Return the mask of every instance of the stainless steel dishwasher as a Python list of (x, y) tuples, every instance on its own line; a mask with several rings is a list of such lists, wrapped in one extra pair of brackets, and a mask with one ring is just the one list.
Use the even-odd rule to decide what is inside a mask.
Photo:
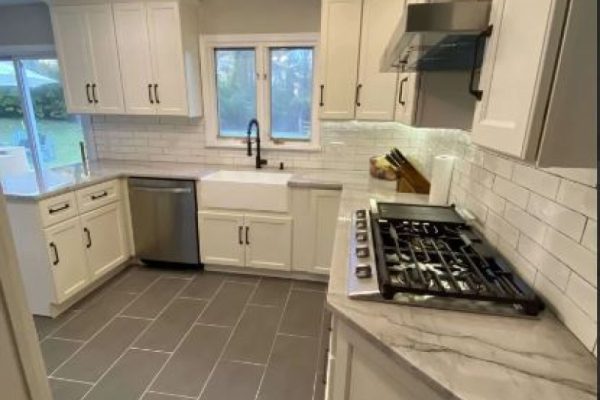
[(195, 181), (146, 178), (129, 178), (129, 194), (136, 254), (143, 262), (175, 263), (200, 265), (198, 239), (197, 209)]

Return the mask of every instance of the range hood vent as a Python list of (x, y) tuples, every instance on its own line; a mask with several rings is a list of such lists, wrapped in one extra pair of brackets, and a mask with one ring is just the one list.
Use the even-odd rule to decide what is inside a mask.
[(405, 71), (435, 71), (468, 70), (474, 67), (480, 66), (482, 58), (482, 49), (484, 40), (477, 40), (485, 35), (488, 27), (491, 1), (455, 1), (451, 2), (427, 3), (421, 4), (409, 4), (406, 9), (382, 56), (380, 67), (382, 72)]

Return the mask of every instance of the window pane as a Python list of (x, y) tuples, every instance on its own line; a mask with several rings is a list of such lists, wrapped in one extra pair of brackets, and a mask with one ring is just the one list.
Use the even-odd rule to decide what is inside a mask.
[(254, 49), (215, 49), (215, 56), (217, 95), (219, 123), (219, 135), (223, 137), (245, 137), (248, 124), (251, 119), (256, 117), (256, 74), (255, 53)]
[(270, 52), (271, 74), (271, 137), (279, 139), (306, 140), (310, 139), (313, 71), (313, 48), (272, 48)]
[(84, 141), (83, 127), (79, 116), (67, 114), (64, 99), (63, 90), (58, 63), (56, 59), (22, 60), (26, 81), (26, 86), (30, 93), (37, 128), (38, 140), (40, 147), (40, 155), (44, 168), (53, 168), (81, 163), (79, 142)]
[(22, 101), (17, 81), (17, 77), (13, 61), (0, 61), (0, 176), (19, 174), (32, 171), (33, 165), (30, 142), (28, 138), (27, 129), (23, 118)]

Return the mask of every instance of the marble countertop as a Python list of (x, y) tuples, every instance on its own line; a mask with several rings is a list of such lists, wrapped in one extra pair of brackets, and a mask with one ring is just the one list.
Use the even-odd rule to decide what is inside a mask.
[[(37, 176), (34, 172), (13, 176), (3, 177), (1, 182), (4, 195), (10, 200), (23, 200), (36, 201), (113, 179), (124, 177), (150, 177), (176, 179), (201, 180), (203, 176), (219, 170), (254, 170), (254, 168), (233, 166), (184, 163), (150, 162), (129, 162), (110, 160), (90, 163), (90, 171), (88, 175), (83, 174), (81, 167), (74, 167), (64, 168), (59, 171), (47, 171), (41, 176)], [(308, 187), (320, 189), (341, 190), (344, 184), (352, 186), (354, 182), (362, 183), (368, 180), (368, 172), (343, 172), (328, 170), (304, 170), (293, 169), (280, 172), (293, 173), (288, 185), (292, 187)], [(265, 168), (268, 172), (279, 172), (279, 169)]]
[(422, 203), (427, 200), (423, 196), (386, 193), (372, 193), (344, 188), (339, 216), (327, 298), (328, 306), (332, 312), (399, 364), (412, 370), (445, 398), (466, 400), (573, 399), (595, 399), (597, 392), (597, 361), (573, 335), (548, 311), (544, 311), (539, 319), (530, 319), (484, 315), (371, 302), (348, 299), (346, 292), (346, 279), (348, 271), (350, 217), (356, 209), (367, 208), (369, 198), (410, 203)]

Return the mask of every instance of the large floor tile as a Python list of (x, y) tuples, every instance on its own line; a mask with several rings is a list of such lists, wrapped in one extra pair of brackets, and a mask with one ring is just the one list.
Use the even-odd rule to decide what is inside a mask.
[(225, 359), (242, 361), (262, 364), (266, 363), (273, 343), (280, 318), (282, 310), (278, 308), (255, 306), (248, 305), (228, 345), (224, 355)]
[(155, 318), (175, 296), (189, 281), (177, 278), (161, 278), (146, 291), (134, 302), (123, 311), (122, 315), (145, 318)]
[(255, 400), (256, 395), (262, 376), (264, 367), (255, 365), (238, 363), (227, 361), (221, 361), (217, 366), (205, 389), (199, 400)]
[(327, 290), (327, 283), (322, 282), (310, 281), (295, 280), (293, 283), (293, 287), (294, 289), (303, 290), (310, 290), (324, 292)]
[(230, 282), (234, 282), (248, 284), (254, 284), (258, 283), (261, 278), (260, 276), (242, 274), (232, 273), (227, 273), (226, 276), (226, 281)]
[(313, 336), (317, 337), (320, 333), (320, 329), (322, 318), (322, 313), (324, 305), (325, 293), (310, 291), (298, 291), (292, 290), (284, 314), (280, 331), (282, 333), (305, 336)]
[(48, 339), (41, 343), (41, 349), (46, 368), (48, 374), (52, 373), (55, 369), (73, 354), (77, 350), (83, 345), (83, 342), (70, 341), (59, 339), (48, 338)]
[(275, 344), (257, 400), (312, 400), (318, 345), (318, 340), (314, 338), (303, 338), (278, 335)]
[(53, 376), (89, 382), (96, 382), (100, 377), (125, 350), (149, 323), (149, 321), (137, 319), (123, 318), (116, 318), (96, 336), (82, 348), (78, 353), (55, 372)]
[(141, 293), (146, 289), (160, 277), (164, 275), (160, 270), (158, 270), (140, 266), (133, 266), (116, 279), (104, 287), (108, 290), (115, 291), (120, 291), (132, 293)]
[(144, 392), (147, 387), (166, 360), (168, 356), (168, 354), (136, 350), (129, 350), (103, 377), (86, 397), (85, 400), (137, 400)]
[(134, 343), (134, 346), (139, 348), (166, 351), (173, 351), (181, 339), (198, 317), (206, 305), (206, 300), (184, 299), (176, 299), (160, 316), (157, 320), (153, 322), (146, 332)]
[(198, 396), (224, 347), (230, 333), (230, 328), (196, 325), (173, 355), (150, 389), (159, 392), (176, 394), (188, 396)]
[(49, 383), (52, 395), (54, 400), (80, 400), (89, 390), (93, 386), (84, 383), (67, 381), (59, 380), (50, 378)]
[(196, 276), (192, 283), (187, 287), (181, 295), (181, 297), (188, 297), (208, 300), (212, 298), (223, 282), (226, 274), (207, 272), (199, 272)]
[(73, 318), (77, 315), (78, 311), (74, 310), (68, 310), (55, 318), (40, 316), (35, 315), (33, 316), (36, 329), (40, 340), (44, 338), (49, 335), (60, 327), (68, 321)]
[(291, 281), (286, 279), (268, 278), (262, 278), (256, 291), (250, 300), (250, 304), (254, 304), (280, 307), (284, 305), (290, 290), (291, 285)]
[(81, 312), (52, 335), (58, 337), (81, 340), (87, 340), (93, 335), (135, 298), (135, 294), (120, 292), (116, 292), (106, 296), (100, 301), (93, 304), (85, 312)]
[(200, 317), (199, 320), (200, 323), (227, 326), (233, 326), (239, 318), (255, 286), (244, 284), (230, 282), (226, 282)]

